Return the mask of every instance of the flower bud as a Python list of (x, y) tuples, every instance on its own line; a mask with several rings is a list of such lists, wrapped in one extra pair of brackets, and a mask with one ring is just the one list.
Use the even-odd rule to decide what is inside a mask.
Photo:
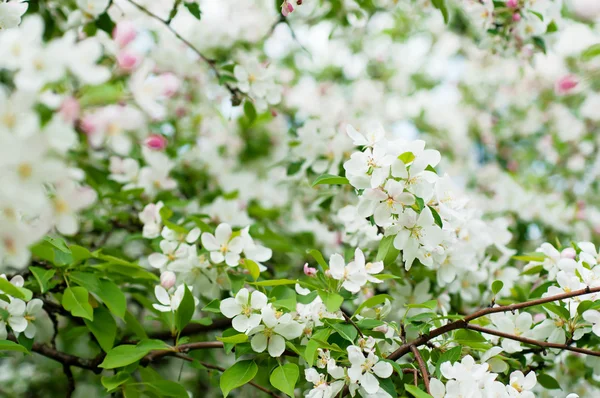
[(145, 140), (145, 144), (149, 149), (158, 150), (162, 150), (166, 148), (167, 144), (167, 140), (164, 136), (157, 134), (152, 134)]
[(283, 16), (286, 17), (294, 10), (293, 6), (288, 0), (284, 0), (281, 6)]
[(140, 63), (142, 58), (136, 54), (132, 52), (128, 51), (121, 51), (117, 56), (117, 63), (119, 68), (126, 71), (131, 71), (137, 67)]
[(566, 94), (576, 87), (578, 84), (577, 78), (571, 75), (568, 75), (563, 77), (556, 82), (556, 92), (559, 94)]
[(506, 6), (509, 8), (517, 8), (518, 6), (518, 0), (507, 0), (506, 2)]
[(304, 265), (304, 274), (310, 277), (314, 277), (316, 275), (317, 271), (317, 269), (312, 267), (309, 267), (307, 262)]
[(512, 20), (515, 22), (519, 22), (521, 19), (521, 15), (518, 13), (514, 13), (512, 16)]
[(176, 276), (174, 272), (170, 271), (164, 271), (160, 276), (160, 282), (161, 286), (167, 290), (168, 290), (174, 286), (176, 282)]
[(113, 38), (119, 47), (124, 47), (136, 38), (137, 34), (135, 26), (131, 21), (120, 21), (115, 27), (113, 31)]
[(72, 123), (79, 117), (80, 109), (80, 105), (78, 100), (73, 97), (66, 97), (63, 101), (60, 107), (59, 112), (60, 114), (66, 122)]
[(160, 76), (163, 87), (162, 92), (164, 96), (171, 97), (176, 93), (180, 86), (180, 82), (179, 78), (172, 73), (165, 73)]
[(561, 252), (560, 256), (563, 258), (574, 259), (576, 256), (576, 251), (572, 247), (568, 247), (561, 251)]

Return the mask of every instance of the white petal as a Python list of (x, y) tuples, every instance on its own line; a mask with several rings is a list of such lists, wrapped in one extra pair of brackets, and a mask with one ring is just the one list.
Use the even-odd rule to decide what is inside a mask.
[(285, 350), (285, 339), (282, 337), (278, 335), (273, 335), (269, 340), (268, 346), (268, 350), (269, 354), (273, 357), (278, 357), (282, 355)]
[(220, 311), (228, 318), (232, 318), (237, 315), (241, 313), (243, 307), (233, 298), (228, 298), (221, 301), (220, 306)]
[(151, 266), (155, 268), (159, 269), (163, 267), (167, 264), (168, 260), (168, 257), (163, 254), (159, 253), (153, 253), (148, 257), (148, 261)]
[(155, 288), (155, 295), (158, 301), (162, 304), (168, 306), (170, 306), (171, 302), (170, 296), (169, 295), (165, 288), (159, 285), (158, 284)]
[(267, 300), (268, 302), (267, 296), (263, 293), (259, 291), (253, 291), (251, 295), (251, 307), (254, 309), (260, 310), (267, 305)]
[(264, 352), (267, 347), (267, 337), (262, 333), (257, 333), (251, 340), (251, 345), (252, 349), (256, 352)]
[(221, 245), (227, 243), (231, 237), (232, 231), (231, 227), (227, 224), (226, 223), (222, 223), (216, 228), (215, 235), (216, 241)]
[(215, 237), (215, 236), (207, 232), (206, 232), (202, 234), (201, 238), (201, 242), (204, 248), (210, 251), (216, 251), (220, 249), (220, 246)]
[(372, 369), (375, 374), (379, 377), (382, 378), (386, 378), (390, 377), (393, 372), (393, 368), (391, 364), (387, 362), (383, 361), (379, 361), (374, 365)]
[(199, 228), (194, 228), (188, 233), (186, 237), (186, 241), (191, 244), (192, 243), (196, 242), (199, 237), (201, 232)]
[(372, 394), (376, 393), (379, 389), (379, 382), (373, 374), (367, 372), (361, 377), (360, 382), (361, 386), (364, 388), (367, 393)]

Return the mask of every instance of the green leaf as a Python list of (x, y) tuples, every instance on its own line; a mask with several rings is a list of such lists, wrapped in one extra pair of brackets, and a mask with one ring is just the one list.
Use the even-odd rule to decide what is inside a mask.
[(247, 258), (240, 261), (241, 266), (246, 269), (250, 272), (250, 274), (255, 281), (259, 278), (260, 274), (260, 270), (258, 264), (252, 260), (251, 260)]
[(547, 389), (561, 389), (560, 384), (551, 376), (547, 374), (542, 373), (537, 375), (537, 380), (539, 384), (543, 387)]
[(332, 323), (330, 326), (343, 338), (353, 344), (358, 336), (358, 332), (354, 326), (350, 324), (342, 323)]
[(211, 301), (205, 306), (200, 310), (206, 312), (211, 312), (219, 314), (221, 313), (220, 308), (220, 300), (218, 299), (214, 299)]
[(429, 208), (432, 213), (435, 223), (441, 228), (443, 228), (443, 222), (440, 215), (439, 214), (433, 207), (429, 206)]
[(540, 252), (531, 252), (529, 253), (525, 253), (521, 255), (511, 257), (514, 259), (526, 262), (542, 262), (546, 259), (546, 255), (544, 253)]
[(152, 350), (161, 350), (170, 348), (166, 343), (160, 340), (142, 340), (136, 345), (122, 345), (115, 347), (108, 352), (103, 362), (98, 366), (105, 369), (110, 369), (127, 366), (140, 360), (141, 359)]
[(586, 49), (582, 52), (581, 56), (584, 61), (588, 61), (598, 56), (600, 56), (600, 43), (591, 46)]
[(130, 374), (124, 371), (120, 371), (116, 375), (108, 377), (104, 376), (100, 379), (103, 386), (107, 389), (107, 392), (110, 392), (130, 379)]
[(320, 348), (320, 341), (326, 341), (331, 333), (331, 329), (322, 329), (313, 334), (311, 338), (307, 343), (304, 356), (309, 366), (312, 366), (316, 357), (317, 353), (317, 349)]
[(194, 298), (187, 285), (184, 285), (184, 295), (181, 302), (179, 306), (175, 312), (175, 325), (178, 331), (182, 331), (188, 324), (192, 318), (194, 314), (195, 310), (195, 302)]
[(591, 308), (594, 303), (593, 302), (589, 300), (585, 300), (578, 304), (577, 311), (579, 315), (581, 315), (587, 310)]
[(63, 294), (62, 303), (63, 307), (74, 316), (81, 317), (93, 321), (93, 310), (88, 299), (88, 290), (83, 287), (78, 286), (76, 287), (70, 287), (66, 288)]
[(254, 282), (250, 283), (256, 286), (274, 286), (287, 285), (296, 284), (297, 282), (296, 280), (282, 279), (279, 279), (275, 280), (268, 280), (256, 282)]
[(334, 312), (340, 309), (340, 307), (344, 300), (342, 296), (336, 293), (319, 290), (318, 293), (326, 307), (329, 312)]
[(444, 0), (432, 0), (432, 2), (433, 6), (441, 11), (444, 21), (447, 24), (449, 21), (449, 13), (446, 5), (446, 1)]
[(73, 260), (74, 263), (78, 263), (85, 260), (93, 257), (92, 253), (86, 248), (78, 245), (71, 245), (70, 248)]
[(293, 363), (286, 363), (285, 365), (277, 367), (270, 375), (270, 382), (272, 386), (283, 392), (293, 398), (294, 396), (294, 389), (299, 377), (299, 369), (297, 365)]
[(312, 183), (312, 187), (314, 187), (318, 185), (342, 185), (349, 184), (349, 182), (347, 178), (339, 176), (328, 174), (324, 174), (317, 177), (317, 179)]
[(309, 250), (308, 249), (308, 254), (320, 265), (324, 269), (322, 270), (327, 270), (330, 268), (329, 267), (322, 254), (319, 250), (313, 249)]
[(111, 281), (107, 280), (100, 280), (100, 290), (93, 292), (101, 299), (111, 312), (117, 316), (122, 319), (124, 318), (127, 306), (127, 302), (124, 294), (121, 288)]
[(97, 28), (104, 31), (110, 35), (112, 35), (115, 27), (115, 23), (112, 20), (108, 14), (108, 13), (104, 12), (104, 13), (98, 16), (95, 22), (95, 24)]
[(124, 90), (122, 84), (118, 83), (113, 84), (106, 84), (94, 86), (87, 86), (82, 89), (82, 94), (79, 100), (82, 107), (88, 107), (98, 105), (103, 105), (117, 102), (124, 96)]
[(28, 268), (34, 276), (40, 287), (40, 292), (44, 293), (49, 289), (48, 283), (52, 278), (55, 274), (56, 270), (53, 269), (47, 270), (40, 267), (31, 266)]
[(184, 5), (188, 10), (196, 19), (201, 20), (201, 15), (202, 13), (198, 4), (194, 2), (184, 2)]
[(0, 277), (0, 290), (9, 295), (27, 301), (31, 300), (33, 294), (30, 290), (20, 287), (15, 286), (6, 279)]
[(553, 33), (557, 31), (558, 31), (558, 27), (555, 21), (553, 19), (547, 26), (546, 34), (547, 33)]
[(0, 351), (10, 351), (28, 353), (29, 351), (27, 348), (22, 345), (21, 345), (9, 340), (0, 340)]
[(97, 307), (94, 312), (94, 320), (92, 321), (84, 319), (85, 324), (92, 333), (98, 342), (101, 348), (106, 352), (110, 351), (113, 347), (117, 332), (117, 326), (113, 317), (110, 312), (102, 307)]
[(423, 308), (427, 309), (434, 310), (436, 309), (438, 304), (437, 300), (430, 300), (423, 303), (417, 304), (407, 304), (406, 307), (409, 308)]
[(222, 374), (220, 380), (220, 387), (223, 393), (224, 397), (227, 397), (230, 391), (247, 383), (255, 377), (258, 371), (258, 367), (254, 361), (250, 360), (245, 360), (236, 363)]
[(404, 163), (405, 165), (411, 162), (415, 159), (415, 155), (411, 152), (404, 152), (398, 156), (398, 159)]
[(400, 251), (394, 247), (393, 242), (395, 238), (395, 235), (390, 236), (384, 236), (380, 242), (377, 254), (375, 261), (383, 261), (384, 265), (386, 266), (394, 262), (398, 256)]
[(224, 342), (224, 343), (235, 344), (243, 343), (248, 341), (248, 335), (247, 335), (243, 333), (239, 333), (241, 334), (237, 334), (230, 336), (216, 336), (217, 340)]
[(497, 280), (492, 283), (492, 292), (494, 295), (498, 295), (496, 294), (501, 291), (504, 285), (504, 284), (501, 280)]
[(541, 50), (545, 55), (547, 50), (545, 40), (538, 36), (533, 36), (532, 39), (534, 46)]
[(542, 306), (549, 311), (557, 315), (561, 318), (565, 320), (569, 320), (571, 318), (569, 310), (559, 305), (548, 303), (547, 303)]
[(129, 311), (127, 311), (124, 318), (127, 328), (133, 332), (135, 336), (139, 339), (147, 339), (148, 337), (143, 326), (141, 324)]
[(256, 120), (257, 114), (254, 104), (249, 100), (246, 100), (243, 107), (244, 113), (250, 124), (251, 124)]
[(376, 327), (381, 326), (385, 324), (385, 322), (376, 319), (372, 319), (364, 318), (357, 322), (356, 323), (357, 326), (362, 329), (372, 329)]
[(186, 389), (179, 383), (174, 381), (166, 380), (158, 380), (154, 381), (145, 383), (151, 390), (157, 393), (159, 397), (169, 397), (188, 398), (189, 396)]
[(360, 311), (364, 308), (370, 308), (380, 304), (384, 303), (387, 298), (390, 302), (394, 300), (395, 299), (391, 296), (387, 294), (381, 294), (372, 297), (362, 302), (356, 310), (353, 315), (354, 316), (360, 313)]
[(418, 398), (431, 398), (433, 397), (429, 394), (421, 390), (417, 387), (411, 384), (405, 384), (404, 386), (406, 391), (410, 393), (413, 397)]

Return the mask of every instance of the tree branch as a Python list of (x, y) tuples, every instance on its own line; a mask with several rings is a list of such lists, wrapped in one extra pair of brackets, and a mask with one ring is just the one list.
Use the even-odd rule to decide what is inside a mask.
[[(207, 332), (218, 330), (222, 330), (227, 328), (231, 326), (231, 319), (225, 318), (214, 320), (212, 324), (208, 325), (194, 324), (190, 324), (185, 327), (180, 334), (180, 336), (187, 336)], [(148, 336), (152, 339), (157, 339), (166, 340), (170, 338), (174, 337), (171, 331), (166, 330), (154, 333), (150, 333)]]
[(430, 393), (429, 377), (426, 365), (418, 349), (413, 345), (411, 345), (410, 348), (418, 364), (424, 383), (427, 393)]
[[(570, 292), (552, 296), (537, 299), (520, 303), (516, 303), (504, 306), (500, 306), (481, 309), (459, 320), (447, 324), (431, 331), (427, 334), (423, 335), (411, 342), (403, 344), (395, 351), (386, 358), (392, 360), (396, 360), (411, 351), (411, 346), (418, 347), (427, 343), (434, 338), (454, 330), (468, 328), (469, 322), (487, 315), (495, 313), (514, 311), (519, 309), (526, 308), (552, 302), (571, 298), (593, 293), (600, 292), (600, 287), (593, 288), (587, 287), (586, 288), (577, 290)], [(584, 350), (586, 353), (595, 351)]]
[(572, 346), (565, 344), (552, 343), (544, 341), (541, 341), (519, 336), (513, 335), (506, 333), (482, 327), (475, 325), (467, 325), (467, 329), (468, 329), (496, 336), (521, 342), (527, 344), (539, 346), (545, 348), (553, 348), (575, 352), (592, 356), (600, 357), (600, 352), (582, 348)]
[(364, 338), (364, 335), (360, 329), (356, 324), (346, 313), (342, 311), (342, 314), (347, 323), (350, 323), (357, 331), (361, 338)]
[(150, 17), (160, 22), (182, 42), (188, 47), (205, 62), (207, 63), (221, 84), (225, 86), (232, 96), (232, 104), (235, 106), (240, 104), (244, 94), (238, 89), (225, 82), (221, 83), (221, 75), (216, 66), (216, 61), (207, 57), (203, 54), (189, 41), (182, 36), (170, 25), (169, 21), (163, 19), (140, 4), (133, 0), (126, 0), (130, 3), (136, 7), (136, 8)]

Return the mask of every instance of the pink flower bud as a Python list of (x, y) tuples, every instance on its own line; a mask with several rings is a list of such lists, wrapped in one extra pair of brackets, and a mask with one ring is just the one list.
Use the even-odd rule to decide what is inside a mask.
[(115, 27), (113, 31), (113, 38), (119, 47), (124, 47), (136, 38), (137, 32), (134, 24), (130, 21), (120, 21)]
[(287, 17), (294, 9), (292, 4), (287, 1), (289, 0), (284, 0), (281, 6), (282, 11), (282, 15), (285, 17)]
[(556, 82), (556, 92), (559, 94), (565, 94), (569, 92), (573, 89), (578, 85), (578, 82), (575, 76), (570, 75), (566, 75), (568, 76), (563, 77)]
[(144, 142), (146, 146), (150, 149), (157, 150), (162, 150), (166, 148), (167, 144), (167, 140), (164, 136), (157, 134), (151, 134)]
[(546, 319), (546, 315), (543, 313), (538, 313), (534, 315), (533, 319), (534, 323), (537, 323), (542, 321)]
[(308, 263), (305, 263), (304, 266), (304, 274), (310, 277), (314, 277), (316, 275), (317, 271), (317, 269), (308, 266)]
[(64, 120), (68, 122), (72, 123), (79, 117), (80, 109), (80, 105), (78, 100), (73, 97), (66, 97), (63, 101), (60, 107), (59, 111)]
[(160, 76), (163, 85), (163, 89), (162, 91), (164, 96), (171, 97), (178, 91), (180, 85), (180, 81), (178, 77), (171, 73), (165, 73)]
[(90, 135), (94, 133), (96, 131), (97, 127), (97, 122), (94, 117), (90, 116), (87, 116), (82, 119), (80, 123), (80, 128), (82, 129), (85, 134)]
[(160, 282), (161, 286), (168, 290), (175, 285), (176, 281), (176, 275), (171, 271), (164, 271), (160, 276)]
[(117, 63), (120, 69), (127, 71), (131, 71), (137, 67), (141, 62), (142, 58), (138, 55), (132, 52), (126, 51), (121, 51), (117, 56)]
[(572, 247), (568, 247), (561, 251), (561, 252), (560, 256), (563, 258), (574, 259), (576, 256), (576, 251)]
[(509, 8), (517, 8), (518, 6), (518, 0), (507, 0), (506, 5)]
[(519, 22), (521, 19), (521, 15), (518, 13), (514, 13), (512, 16), (512, 20), (515, 22)]

